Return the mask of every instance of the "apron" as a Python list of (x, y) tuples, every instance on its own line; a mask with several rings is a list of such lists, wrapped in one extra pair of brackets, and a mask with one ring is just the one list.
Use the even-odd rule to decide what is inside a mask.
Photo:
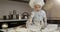
[(27, 27), (32, 31), (36, 32), (39, 31), (40, 32), (43, 22), (43, 16), (41, 12), (41, 11), (37, 12), (34, 12), (34, 16), (33, 19), (32, 24)]

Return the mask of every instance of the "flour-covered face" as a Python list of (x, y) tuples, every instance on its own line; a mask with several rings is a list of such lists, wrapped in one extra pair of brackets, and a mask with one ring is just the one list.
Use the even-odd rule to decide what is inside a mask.
[(41, 7), (40, 5), (35, 5), (34, 8), (35, 11), (40, 11)]

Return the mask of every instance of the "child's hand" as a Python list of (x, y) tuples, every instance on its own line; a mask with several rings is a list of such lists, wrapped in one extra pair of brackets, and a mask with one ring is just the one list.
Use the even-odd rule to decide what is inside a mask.
[(29, 24), (33, 24), (31, 23), (33, 22), (28, 20), (27, 23)]
[(32, 18), (29, 19), (29, 24), (32, 24)]
[(29, 24), (32, 24), (32, 21), (29, 21)]

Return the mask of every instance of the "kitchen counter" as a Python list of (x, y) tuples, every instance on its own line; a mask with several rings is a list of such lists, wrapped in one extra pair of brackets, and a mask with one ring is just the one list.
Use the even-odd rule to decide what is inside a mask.
[(22, 20), (17, 19), (14, 19), (10, 20), (0, 20), (0, 22), (6, 22), (17, 21), (27, 21), (27, 19), (20, 19)]
[(28, 19), (24, 19), (18, 20), (19, 19), (14, 19), (12, 20), (0, 20), (0, 29), (2, 29), (2, 25), (5, 24), (9, 25), (8, 26), (8, 28), (17, 27), (15, 26), (25, 25), (27, 20)]

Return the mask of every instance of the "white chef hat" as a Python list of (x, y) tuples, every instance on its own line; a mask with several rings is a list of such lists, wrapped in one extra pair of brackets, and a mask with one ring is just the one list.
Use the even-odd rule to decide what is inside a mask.
[(42, 0), (30, 0), (29, 4), (31, 8), (34, 8), (35, 5), (40, 5), (42, 8), (44, 5), (44, 1)]

